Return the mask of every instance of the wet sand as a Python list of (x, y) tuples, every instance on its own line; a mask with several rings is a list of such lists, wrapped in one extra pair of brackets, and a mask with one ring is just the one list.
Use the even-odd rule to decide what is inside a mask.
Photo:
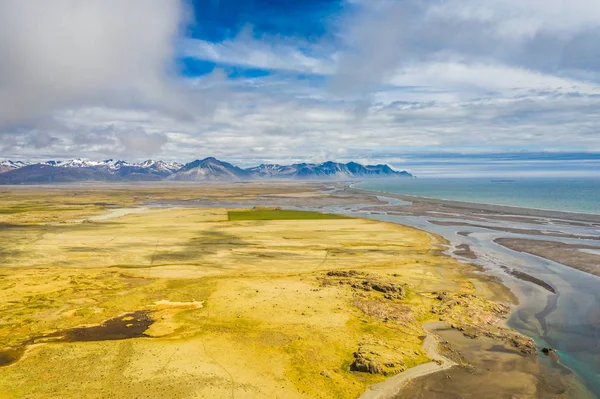
[(600, 237), (587, 235), (582, 235), (566, 234), (559, 231), (553, 231), (529, 229), (510, 228), (490, 225), (484, 225), (450, 221), (444, 221), (432, 220), (431, 223), (442, 226), (456, 226), (463, 227), (480, 228), (509, 233), (542, 236), (550, 236), (555, 237), (576, 239), (595, 240), (595, 241), (600, 240)]
[(445, 371), (457, 365), (454, 361), (446, 357), (438, 352), (438, 346), (439, 340), (435, 333), (438, 329), (443, 328), (444, 323), (428, 323), (423, 326), (428, 333), (424, 340), (422, 349), (432, 361), (409, 369), (380, 383), (371, 386), (359, 399), (384, 399), (392, 397), (397, 394), (405, 385), (418, 378), (422, 378), (431, 374)]
[(530, 282), (539, 286), (545, 289), (553, 294), (556, 294), (556, 289), (546, 282), (542, 280), (519, 270), (511, 269), (505, 266), (500, 267), (509, 274), (523, 281)]
[(549, 358), (534, 356), (525, 356), (509, 346), (503, 343), (488, 337), (481, 337), (475, 340), (465, 337), (461, 332), (451, 329), (441, 329), (436, 332), (454, 353), (447, 355), (455, 358), (460, 365), (451, 369), (414, 380), (400, 393), (393, 397), (397, 399), (475, 398), (479, 399), (506, 398), (534, 398), (538, 399), (555, 398), (584, 398), (586, 394), (582, 387), (573, 383), (570, 371)]
[(453, 252), (454, 255), (457, 256), (466, 258), (471, 259), (476, 259), (477, 257), (473, 250), (472, 250), (468, 244), (461, 244), (457, 246)]
[(588, 273), (600, 276), (600, 253), (595, 253), (592, 251), (600, 251), (600, 246), (587, 246), (576, 244), (568, 244), (560, 242), (513, 238), (497, 238), (495, 242), (515, 251), (524, 252), (551, 260)]

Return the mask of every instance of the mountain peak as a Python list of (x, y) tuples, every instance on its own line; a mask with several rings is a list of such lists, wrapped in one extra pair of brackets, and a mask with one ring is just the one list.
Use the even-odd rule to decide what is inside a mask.
[(299, 163), (291, 165), (265, 164), (250, 168), (243, 169), (212, 157), (208, 157), (182, 165), (178, 163), (150, 159), (137, 163), (131, 163), (121, 160), (106, 159), (102, 161), (92, 161), (79, 158), (63, 161), (51, 161), (35, 164), (7, 160), (0, 162), (0, 184), (9, 184), (87, 181), (156, 181), (164, 179), (190, 181), (239, 181), (257, 179), (314, 180), (332, 179), (345, 180), (386, 177), (412, 177), (411, 173), (396, 171), (384, 164), (364, 166), (355, 162), (342, 163), (327, 161), (319, 164), (309, 163)]
[(172, 180), (195, 181), (232, 181), (247, 180), (252, 178), (252, 174), (246, 170), (240, 168), (231, 164), (219, 160), (213, 157), (208, 157), (202, 160), (196, 160), (185, 165), (171, 177)]

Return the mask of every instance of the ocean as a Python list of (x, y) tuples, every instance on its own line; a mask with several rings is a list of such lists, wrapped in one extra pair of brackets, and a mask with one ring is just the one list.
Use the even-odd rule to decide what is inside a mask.
[(362, 189), (432, 198), (510, 206), (582, 213), (600, 214), (600, 177), (596, 178), (526, 178), (505, 180), (489, 178), (436, 178), (396, 179), (374, 180), (355, 185)]

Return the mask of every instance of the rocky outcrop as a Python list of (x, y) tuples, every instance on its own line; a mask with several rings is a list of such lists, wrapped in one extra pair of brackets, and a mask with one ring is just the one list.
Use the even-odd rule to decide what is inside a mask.
[(533, 340), (511, 329), (499, 327), (498, 322), (506, 318), (510, 312), (510, 307), (484, 299), (471, 293), (437, 292), (432, 294), (437, 301), (431, 308), (432, 313), (439, 315), (440, 320), (447, 322), (452, 327), (462, 332), (465, 337), (475, 339), (484, 336), (503, 341), (511, 348), (523, 354), (538, 354), (537, 348)]
[(376, 344), (367, 344), (363, 343), (353, 354), (354, 360), (350, 367), (351, 371), (374, 374), (380, 374), (386, 376), (394, 375), (407, 369), (404, 362), (397, 357), (398, 349), (390, 347), (382, 343)]
[(506, 317), (510, 312), (510, 308), (505, 305), (496, 303), (482, 298), (471, 293), (459, 292), (434, 292), (435, 298), (438, 302), (433, 305), (431, 309), (431, 313), (443, 316), (443, 319), (450, 324), (463, 325), (491, 325)]
[(364, 273), (354, 270), (345, 271), (341, 271), (335, 270), (337, 271), (329, 271), (326, 276), (333, 277), (354, 277), (359, 275), (363, 275)]
[(372, 354), (362, 348), (359, 348), (354, 354), (355, 359), (351, 366), (351, 370), (354, 371), (363, 372), (373, 374), (383, 374), (383, 367), (379, 363), (375, 361), (369, 356)]
[(539, 352), (534, 341), (530, 338), (510, 329), (492, 326), (485, 327), (472, 325), (459, 326), (452, 323), (451, 328), (461, 331), (466, 338), (476, 339), (482, 336), (505, 342), (509, 347), (525, 355), (535, 355)]
[(343, 271), (331, 271), (326, 274), (327, 278), (322, 280), (322, 285), (331, 285), (336, 283), (336, 280), (332, 279), (337, 277), (337, 283), (341, 285), (347, 285), (358, 291), (364, 291), (366, 292), (373, 291), (384, 294), (383, 298), (390, 300), (397, 300), (404, 299), (406, 296), (404, 285), (393, 282), (386, 281), (382, 281), (379, 276), (370, 274), (368, 275), (355, 270)]
[(559, 360), (559, 356), (556, 350), (555, 350), (551, 348), (546, 348), (546, 347), (542, 349), (542, 353), (550, 358), (554, 361), (558, 361)]

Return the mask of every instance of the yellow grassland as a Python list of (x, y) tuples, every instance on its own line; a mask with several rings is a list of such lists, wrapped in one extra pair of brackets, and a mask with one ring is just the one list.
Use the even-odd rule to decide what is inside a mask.
[[(350, 398), (359, 396), (369, 384), (384, 380), (384, 375), (350, 371), (350, 365), (359, 346), (372, 348), (381, 359), (391, 359), (410, 367), (429, 361), (421, 350), (424, 322), (441, 319), (459, 322), (487, 323), (494, 319), (492, 299), (508, 299), (508, 294), (500, 285), (477, 278), (471, 265), (462, 264), (440, 253), (441, 238), (407, 227), (361, 219), (228, 221), (227, 209), (154, 209), (105, 220), (72, 222), (108, 212), (106, 203), (115, 202), (114, 207), (128, 207), (157, 193), (107, 190), (61, 191), (24, 203), (17, 203), (31, 193), (27, 190), (6, 192), (0, 200), (0, 209), (17, 211), (0, 213), (0, 349), (19, 348), (26, 352), (17, 362), (0, 368), (0, 397), (17, 398), (145, 397), (326, 398)], [(88, 342), (52, 342), (42, 337), (64, 329), (99, 324), (122, 314), (147, 310), (155, 321), (142, 338)], [(353, 269), (406, 287), (406, 298), (390, 301), (377, 292), (357, 292), (348, 285), (322, 282), (327, 271)], [(436, 305), (436, 292), (471, 293), (469, 309), (458, 306), (443, 312)], [(212, 192), (219, 199), (258, 196), (261, 191), (225, 190)], [(306, 187), (286, 189), (273, 195), (308, 195)], [(197, 193), (177, 195), (192, 199)]]

